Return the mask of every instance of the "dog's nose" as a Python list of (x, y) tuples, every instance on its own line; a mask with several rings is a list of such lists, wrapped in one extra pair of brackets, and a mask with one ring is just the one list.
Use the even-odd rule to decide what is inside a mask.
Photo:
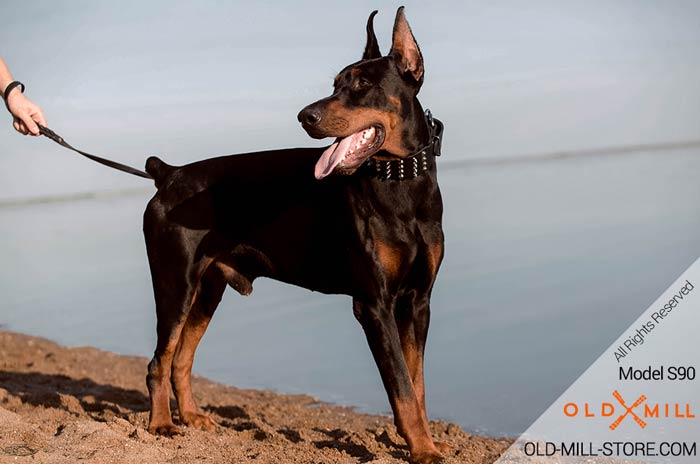
[(308, 107), (302, 110), (298, 115), (298, 119), (303, 125), (308, 126), (314, 126), (318, 124), (321, 119), (321, 115), (320, 111), (314, 108)]

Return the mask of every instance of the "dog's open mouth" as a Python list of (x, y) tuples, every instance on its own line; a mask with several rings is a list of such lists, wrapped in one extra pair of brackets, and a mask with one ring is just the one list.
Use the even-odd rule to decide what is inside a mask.
[(374, 125), (343, 138), (337, 138), (335, 142), (325, 150), (315, 165), (315, 177), (320, 180), (335, 171), (342, 174), (351, 174), (368, 158), (378, 151), (384, 142), (384, 128), (378, 125)]

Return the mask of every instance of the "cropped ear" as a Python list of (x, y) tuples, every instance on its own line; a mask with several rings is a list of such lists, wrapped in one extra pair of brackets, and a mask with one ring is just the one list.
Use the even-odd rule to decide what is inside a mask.
[(421, 84), (424, 76), (424, 68), (422, 55), (408, 23), (404, 15), (404, 7), (402, 6), (397, 10), (393, 32), (392, 48), (390, 53), (395, 59), (400, 73), (405, 74), (409, 74), (417, 83)]
[(370, 15), (368, 19), (366, 27), (367, 33), (367, 40), (364, 52), (362, 58), (364, 60), (379, 58), (382, 56), (379, 48), (377, 39), (374, 30), (373, 25), (373, 21), (374, 17), (378, 12), (378, 10), (374, 10)]

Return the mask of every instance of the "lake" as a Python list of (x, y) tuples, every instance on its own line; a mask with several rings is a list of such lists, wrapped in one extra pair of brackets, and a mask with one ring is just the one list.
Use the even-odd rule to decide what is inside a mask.
[[(700, 151), (696, 148), (675, 150), (494, 163), (439, 160), (439, 176), (445, 204), (446, 257), (433, 294), (431, 329), (425, 358), (429, 416), (460, 423), (465, 429), (482, 433), (517, 435), (536, 419), (680, 273), (700, 255)], [(6, 204), (0, 206), (0, 258), (1, 323), (5, 329), (47, 337), (69, 346), (89, 345), (126, 354), (150, 357), (155, 344), (155, 314), (140, 219), (151, 192), (146, 189), (97, 195), (87, 200)], [(197, 353), (195, 373), (241, 387), (310, 394), (324, 401), (357, 406), (362, 412), (389, 413), (388, 403), (361, 328), (352, 315), (349, 297), (321, 295), (261, 278), (249, 298), (228, 290)]]

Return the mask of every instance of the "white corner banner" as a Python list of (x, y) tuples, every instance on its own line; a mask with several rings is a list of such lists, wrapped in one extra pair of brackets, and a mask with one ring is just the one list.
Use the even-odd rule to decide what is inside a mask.
[[(700, 316), (700, 260), (697, 260), (568, 388), (506, 452), (496, 463), (665, 463), (700, 463), (696, 440), (700, 439)], [(614, 311), (614, 300), (609, 310)]]

